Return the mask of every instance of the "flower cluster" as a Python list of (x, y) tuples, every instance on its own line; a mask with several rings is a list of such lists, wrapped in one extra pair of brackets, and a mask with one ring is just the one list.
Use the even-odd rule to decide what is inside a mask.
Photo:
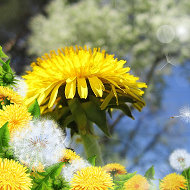
[[(60, 175), (52, 177), (52, 186), (72, 190), (80, 190), (85, 189), (96, 190), (100, 189), (105, 190), (113, 189), (140, 190), (147, 190), (151, 189), (153, 182), (153, 178), (149, 175), (141, 175), (133, 173), (128, 173), (124, 166), (123, 166), (118, 163), (110, 163), (102, 167), (94, 166), (95, 162), (91, 162), (82, 158), (72, 150), (65, 147), (65, 137), (62, 131), (56, 122), (47, 118), (33, 118), (27, 110), (24, 104), (23, 105), (15, 100), (12, 92), (5, 95), (13, 103), (10, 105), (4, 105), (3, 109), (0, 112), (1, 122), (2, 127), (7, 120), (9, 122), (8, 127), (11, 137), (9, 144), (13, 151), (15, 157), (18, 161), (5, 158), (0, 158), (0, 189), (23, 189), (28, 190), (39, 185), (35, 181), (45, 180), (42, 176), (50, 175), (49, 174), (56, 166), (52, 169), (52, 165), (56, 165), (58, 163), (64, 163), (56, 171)], [(174, 189), (178, 190), (187, 188), (187, 179), (183, 175), (172, 173), (162, 179), (159, 186), (160, 190), (170, 190)], [(183, 150), (176, 150), (171, 154), (170, 159), (171, 164), (174, 168), (182, 170), (189, 168), (189, 154)], [(10, 92), (10, 89), (3, 88), (3, 92)]]

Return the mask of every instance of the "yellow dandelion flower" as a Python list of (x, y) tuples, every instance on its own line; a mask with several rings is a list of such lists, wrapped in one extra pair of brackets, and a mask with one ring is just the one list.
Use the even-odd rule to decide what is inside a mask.
[(4, 108), (4, 110), (0, 110), (0, 127), (2, 127), (8, 120), (8, 127), (11, 135), (15, 130), (18, 130), (27, 126), (32, 118), (31, 114), (28, 111), (26, 107), (27, 106), (15, 104), (13, 105), (9, 105)]
[(121, 174), (119, 175), (123, 174), (126, 174), (127, 172), (125, 168), (125, 167), (120, 164), (116, 163), (111, 163), (106, 165), (103, 167), (103, 171), (104, 170), (109, 173), (114, 175)]
[(75, 153), (75, 152), (70, 149), (64, 149), (63, 152), (63, 157), (59, 160), (62, 162), (72, 162), (73, 160), (80, 159), (80, 156)]
[(30, 190), (32, 186), (31, 179), (29, 176), (30, 175), (26, 173), (27, 168), (19, 163), (13, 160), (3, 159), (0, 158), (0, 189), (5, 190)]
[(28, 71), (27, 75), (23, 76), (26, 80), (28, 91), (26, 97), (26, 104), (29, 105), (37, 98), (39, 104), (42, 106), (46, 105), (47, 109), (52, 108), (57, 98), (64, 94), (65, 94), (66, 99), (73, 99), (76, 94), (76, 89), (77, 89), (79, 97), (85, 99), (88, 97), (89, 90), (90, 88), (96, 97), (102, 97), (104, 92), (108, 93), (112, 90), (117, 99), (118, 96), (124, 96), (129, 97), (135, 101), (134, 106), (140, 111), (145, 104), (145, 103), (141, 96), (144, 92), (140, 88), (147, 87), (145, 83), (137, 82), (140, 79), (128, 73), (130, 68), (123, 65), (127, 62), (123, 60), (118, 61), (113, 55), (106, 54), (105, 51), (100, 51), (100, 49), (94, 48), (93, 51), (90, 49), (80, 47), (76, 47), (76, 50), (72, 47), (67, 47), (64, 49), (59, 49), (57, 54), (55, 51), (51, 51), (50, 54), (45, 54), (42, 58), (38, 58), (37, 62), (31, 63), (32, 71)]
[(136, 175), (134, 176), (128, 180), (128, 181), (124, 183), (124, 189), (127, 190), (149, 190), (149, 184), (146, 178), (141, 175)]
[(6, 99), (10, 100), (10, 103), (18, 104), (22, 105), (24, 102), (23, 98), (16, 92), (11, 89), (7, 87), (0, 86), (0, 101), (3, 101), (4, 98), (8, 98)]
[(160, 185), (160, 190), (172, 190), (176, 189), (174, 190), (186, 189), (187, 187), (187, 181), (184, 176), (174, 173), (170, 174), (166, 176), (161, 180)]
[(90, 166), (82, 169), (75, 174), (74, 175), (73, 179), (71, 181), (71, 190), (108, 190), (110, 187), (112, 190), (113, 185), (113, 181), (110, 175), (104, 171), (101, 167)]

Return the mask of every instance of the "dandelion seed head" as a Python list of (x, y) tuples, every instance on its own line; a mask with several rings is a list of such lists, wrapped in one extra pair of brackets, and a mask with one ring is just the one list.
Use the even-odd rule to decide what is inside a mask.
[(183, 171), (185, 169), (190, 167), (190, 155), (186, 150), (182, 149), (175, 149), (177, 150), (173, 151), (169, 158), (169, 162), (172, 168), (178, 171)]
[(91, 166), (91, 164), (87, 161), (83, 159), (80, 158), (80, 159), (73, 160), (70, 164), (62, 169), (62, 174), (66, 181), (70, 182), (76, 172), (81, 170), (83, 168)]
[(13, 135), (12, 142), (11, 140), (11, 145), (14, 149), (15, 155), (18, 159), (23, 161), (27, 164), (30, 165), (32, 162), (32, 166), (38, 166), (40, 161), (44, 167), (57, 163), (60, 159), (62, 155), (62, 151), (66, 148), (64, 143), (65, 141), (65, 137), (61, 130), (62, 129), (59, 129), (57, 124), (55, 121), (46, 119), (42, 119), (40, 120), (35, 120), (31, 122), (29, 127), (20, 131), (15, 132)]

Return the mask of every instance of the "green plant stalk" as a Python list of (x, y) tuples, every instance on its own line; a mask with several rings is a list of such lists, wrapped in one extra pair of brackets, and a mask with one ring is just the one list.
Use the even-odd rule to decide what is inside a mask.
[(87, 129), (88, 128), (90, 132), (86, 132), (84, 135), (83, 131), (80, 131), (80, 127), (78, 127), (79, 129), (79, 133), (81, 137), (84, 148), (87, 158), (91, 157), (95, 155), (96, 155), (96, 166), (103, 166), (104, 163), (103, 162), (102, 155), (99, 144), (98, 143), (97, 138), (94, 133), (93, 127), (88, 123)]

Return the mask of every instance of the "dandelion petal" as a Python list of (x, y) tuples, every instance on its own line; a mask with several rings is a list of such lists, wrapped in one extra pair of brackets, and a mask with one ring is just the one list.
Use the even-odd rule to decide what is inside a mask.
[(65, 95), (67, 99), (73, 99), (75, 95), (76, 91), (76, 79), (72, 80), (68, 82), (67, 80), (66, 83), (67, 81), (66, 85), (65, 90)]
[(85, 98), (86, 100), (88, 93), (87, 84), (85, 78), (77, 78), (77, 81), (78, 93), (80, 97), (81, 98)]
[(102, 97), (103, 93), (104, 86), (101, 80), (97, 77), (89, 77), (88, 79), (91, 87), (94, 93), (97, 97)]

